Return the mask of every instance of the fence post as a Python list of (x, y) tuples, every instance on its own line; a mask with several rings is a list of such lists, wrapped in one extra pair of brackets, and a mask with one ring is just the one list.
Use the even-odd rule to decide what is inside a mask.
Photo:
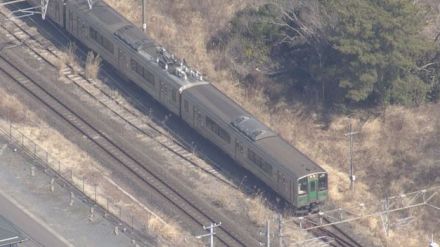
[(95, 210), (93, 206), (92, 205), (90, 209), (90, 213), (89, 220), (92, 222), (94, 218), (94, 216)]
[(54, 192), (54, 180), (56, 179), (52, 178), (51, 177), (50, 184), (50, 191), (53, 192)]
[(131, 224), (132, 232), (134, 232), (134, 217), (132, 213), (131, 215)]
[(97, 205), (97, 184), (94, 184), (94, 200)]
[(35, 168), (32, 164), (31, 169), (31, 177), (34, 177), (35, 175)]
[(70, 192), (70, 199), (69, 206), (73, 206), (74, 198), (74, 193), (72, 192)]

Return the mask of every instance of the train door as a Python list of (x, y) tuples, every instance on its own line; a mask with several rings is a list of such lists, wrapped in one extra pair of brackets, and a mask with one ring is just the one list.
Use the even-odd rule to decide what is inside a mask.
[(193, 109), (193, 124), (194, 128), (198, 129), (198, 128), (202, 126), (202, 116), (200, 110), (198, 110), (198, 109), (194, 104)]
[(127, 66), (128, 64), (127, 57), (124, 51), (120, 49), (118, 51), (118, 61), (119, 67), (123, 72), (127, 71)]
[(64, 9), (65, 11), (64, 4), (64, 0), (56, 0), (54, 1), (49, 1), (49, 6), (48, 13), (53, 13), (52, 20), (61, 26), (65, 27), (64, 26), (64, 14), (65, 16)]
[(72, 11), (68, 11), (67, 19), (68, 19), (67, 29), (70, 33), (75, 34), (73, 33), (74, 25), (74, 18), (73, 13)]
[(159, 101), (166, 106), (168, 103), (168, 87), (165, 82), (164, 83), (161, 79), (159, 82), (160, 91), (159, 89)]
[(308, 196), (309, 201), (316, 201), (318, 198), (318, 192), (317, 194), (318, 187), (317, 189), (318, 185), (317, 176), (315, 175), (311, 175), (313, 176), (309, 176), (308, 181), (309, 181)]
[(288, 180), (285, 174), (283, 174), (283, 171), (277, 170), (277, 175), (276, 173), (277, 179), (277, 181), (279, 193), (283, 195), (288, 198), (289, 196), (289, 185)]
[(79, 23), (80, 17), (75, 15), (74, 12), (70, 11), (69, 10), (68, 21), (68, 31), (74, 36), (78, 38), (79, 38), (83, 37), (80, 35), (82, 35), (86, 36), (87, 34), (88, 33), (80, 34), (78, 24), (79, 26)]
[(296, 182), (295, 180), (291, 180), (290, 183), (290, 202), (297, 202), (295, 201), (296, 195)]
[(236, 159), (241, 159), (242, 154), (243, 156), (244, 149), (243, 145), (240, 140), (236, 139), (235, 140), (235, 159), (238, 160)]

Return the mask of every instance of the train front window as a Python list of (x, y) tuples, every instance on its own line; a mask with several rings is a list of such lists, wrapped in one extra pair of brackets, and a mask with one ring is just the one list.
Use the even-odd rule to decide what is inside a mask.
[(328, 183), (327, 174), (320, 174), (319, 177), (319, 189), (320, 191), (327, 190), (328, 186)]
[(308, 183), (307, 178), (303, 178), (298, 181), (298, 195), (303, 195), (307, 193), (307, 191)]

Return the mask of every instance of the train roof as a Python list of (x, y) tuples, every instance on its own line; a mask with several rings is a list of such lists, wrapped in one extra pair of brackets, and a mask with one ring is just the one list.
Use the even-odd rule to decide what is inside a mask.
[(222, 121), (227, 124), (231, 123), (233, 121), (237, 118), (244, 115), (249, 115), (242, 108), (212, 85), (210, 84), (206, 84), (204, 85), (200, 85), (193, 87), (187, 89), (182, 92), (185, 94), (190, 94), (192, 99), (197, 100), (199, 105), (203, 107)]
[(256, 141), (256, 145), (261, 148), (259, 150), (264, 150), (265, 154), (270, 156), (271, 158), (284, 165), (284, 167), (293, 173), (299, 178), (314, 173), (325, 172), (325, 170), (315, 163), (311, 159), (277, 135), (269, 138), (264, 138)]
[(187, 89), (183, 92), (190, 94), (192, 99), (196, 99), (200, 105), (204, 106), (208, 111), (216, 116), (225, 123), (230, 125), (243, 135), (250, 139), (262, 152), (272, 160), (280, 164), (288, 170), (296, 175), (298, 178), (312, 173), (325, 172), (324, 170), (304, 154), (288, 143), (268, 127), (253, 117), (241, 107), (231, 99), (220, 91), (214, 85), (201, 85)]
[(73, 5), (82, 13), (87, 14), (83, 16), (85, 17), (90, 25), (98, 26), (124, 43), (148, 62), (158, 65), (162, 68), (161, 74), (168, 77), (180, 86), (186, 86), (190, 84), (204, 82), (203, 77), (200, 72), (192, 69), (187, 65), (185, 59), (179, 59), (162, 47), (158, 45), (141, 30), (103, 1), (99, 0), (93, 3), (92, 9), (90, 9), (87, 0), (69, 0), (67, 5)]
[(89, 23), (93, 23), (94, 26), (98, 25), (105, 28), (106, 32), (113, 33), (119, 29), (123, 27), (128, 25), (132, 25), (132, 23), (118, 13), (116, 11), (103, 1), (99, 0), (93, 2), (93, 8), (89, 9), (88, 0), (70, 0), (66, 2), (68, 6), (74, 6), (78, 13), (86, 14), (82, 17), (86, 18)]

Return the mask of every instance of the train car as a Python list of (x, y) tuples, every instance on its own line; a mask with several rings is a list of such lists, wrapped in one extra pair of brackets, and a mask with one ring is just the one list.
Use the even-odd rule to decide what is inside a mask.
[(190, 88), (182, 92), (183, 109), (180, 117), (199, 133), (219, 147), (237, 162), (263, 181), (283, 198), (299, 209), (314, 210), (319, 203), (326, 200), (328, 187), (327, 174), (323, 169), (285, 141), (266, 126), (254, 118), (247, 112), (213, 86), (209, 84)]
[(199, 84), (206, 84), (198, 73), (189, 69), (186, 65), (183, 60), (178, 60), (164, 49), (156, 44), (130, 22), (116, 12), (109, 6), (101, 1), (96, 1), (90, 10), (87, 1), (79, 0), (68, 0), (66, 6), (66, 18), (65, 27), (68, 32), (80, 41), (97, 53), (101, 55), (103, 59), (115, 67), (127, 78), (134, 82), (147, 92), (169, 110), (177, 115), (180, 115), (180, 89)]
[(102, 1), (95, 1), (91, 10), (86, 0), (51, 0), (52, 4), (48, 11), (48, 16), (86, 46), (100, 55), (103, 59), (114, 67), (125, 77), (135, 83), (168, 109), (179, 117), (196, 131), (217, 146), (238, 163), (263, 181), (283, 198), (297, 208), (311, 210), (317, 204), (326, 200), (328, 187), (327, 174), (322, 168), (288, 143), (208, 82), (204, 81), (200, 73), (188, 67), (185, 61), (178, 59), (163, 48), (157, 45), (135, 26)]

